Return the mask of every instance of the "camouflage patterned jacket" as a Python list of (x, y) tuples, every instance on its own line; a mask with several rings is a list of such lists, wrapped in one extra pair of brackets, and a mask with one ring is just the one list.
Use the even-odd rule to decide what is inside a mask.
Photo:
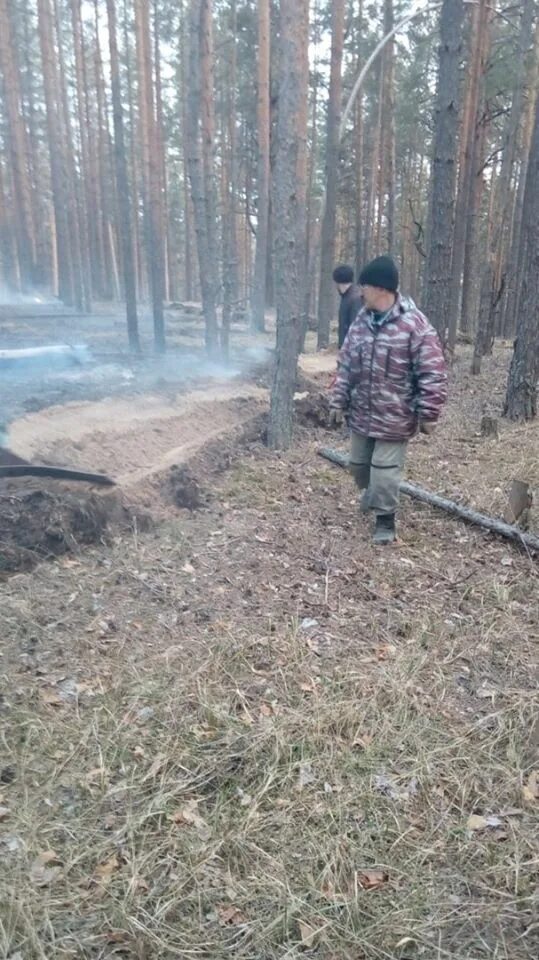
[(394, 306), (378, 326), (371, 312), (363, 308), (352, 325), (339, 355), (337, 373), (332, 385), (330, 406), (346, 411), (349, 428), (360, 435), (390, 441), (408, 440), (416, 432), (419, 419), (430, 422), (437, 421), (447, 397), (447, 373), (441, 345), (437, 334), (424, 315), (409, 301), (399, 295)]

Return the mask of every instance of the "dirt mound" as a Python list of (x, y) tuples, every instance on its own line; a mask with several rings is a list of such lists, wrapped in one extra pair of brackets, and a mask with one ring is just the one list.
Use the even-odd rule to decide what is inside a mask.
[(0, 577), (17, 571), (31, 568), (41, 560), (74, 551), (81, 545), (94, 543), (104, 539), (110, 526), (128, 522), (129, 516), (127, 509), (123, 506), (117, 493), (111, 492), (101, 495), (67, 485), (55, 483), (46, 484), (36, 481), (0, 482)]
[(194, 511), (203, 508), (206, 504), (208, 500), (208, 493), (203, 487), (198, 478), (194, 476), (191, 470), (184, 466), (174, 466), (171, 469), (168, 479), (168, 483), (170, 494), (176, 506)]
[(311, 382), (307, 395), (300, 395), (295, 402), (296, 422), (301, 426), (310, 428), (315, 427), (329, 428), (329, 422), (330, 410), (328, 396), (327, 394), (313, 387)]

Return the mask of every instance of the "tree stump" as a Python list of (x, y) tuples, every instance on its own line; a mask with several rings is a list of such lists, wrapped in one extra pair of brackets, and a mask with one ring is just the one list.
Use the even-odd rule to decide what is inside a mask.
[(481, 435), (486, 438), (490, 438), (499, 439), (498, 426), (498, 419), (488, 416), (483, 416), (481, 423)]
[(504, 520), (509, 523), (514, 524), (519, 522), (526, 528), (529, 516), (529, 511), (533, 502), (533, 492), (529, 484), (525, 481), (514, 479), (512, 485), (509, 495), (508, 503), (504, 515)]

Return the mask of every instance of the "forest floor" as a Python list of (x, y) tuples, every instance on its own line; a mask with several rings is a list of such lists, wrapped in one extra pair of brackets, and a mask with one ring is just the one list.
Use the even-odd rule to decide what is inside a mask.
[[(397, 546), (377, 551), (370, 542), (370, 520), (359, 515), (351, 480), (316, 454), (321, 444), (346, 448), (346, 437), (324, 429), (323, 390), (333, 358), (306, 358), (295, 442), (288, 454), (272, 454), (262, 443), (267, 395), (263, 376), (207, 381), (189, 393), (172, 394), (167, 386), (145, 398), (117, 399), (37, 412), (13, 424), (14, 445), (31, 456), (105, 468), (121, 481), (114, 494), (82, 493), (71, 486), (4, 483), (1, 538), (14, 552), (1, 584), (0, 811), (0, 956), (18, 960), (219, 958), (349, 960), (530, 960), (539, 954), (539, 733), (538, 712), (539, 562), (512, 545), (409, 500), (403, 501)], [(500, 348), (479, 378), (471, 378), (465, 353), (454, 367), (449, 409), (434, 439), (420, 438), (410, 446), (408, 477), (431, 489), (498, 515), (515, 476), (539, 488), (539, 425), (501, 424), (500, 441), (480, 438), (480, 416), (500, 409), (509, 351)], [(36, 564), (30, 539), (50, 528), (47, 552), (58, 557)], [(26, 497), (37, 520), (16, 556), (27, 518)]]

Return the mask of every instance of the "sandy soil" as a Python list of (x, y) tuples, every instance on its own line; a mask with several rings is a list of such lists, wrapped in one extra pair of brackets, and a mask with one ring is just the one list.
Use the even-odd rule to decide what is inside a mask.
[(199, 448), (259, 413), (261, 404), (267, 399), (267, 392), (262, 388), (233, 381), (207, 385), (186, 395), (177, 394), (169, 399), (156, 395), (145, 395), (128, 398), (112, 398), (95, 403), (74, 403), (47, 409), (15, 421), (10, 430), (10, 443), (13, 451), (29, 460), (81, 466), (92, 464), (95, 469), (113, 476), (121, 485), (128, 486), (185, 459)]

